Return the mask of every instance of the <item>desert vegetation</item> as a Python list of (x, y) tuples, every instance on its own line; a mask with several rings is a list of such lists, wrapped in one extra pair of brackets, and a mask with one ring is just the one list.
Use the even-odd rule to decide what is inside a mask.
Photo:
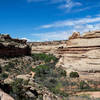
[[(75, 93), (73, 92), (87, 91), (96, 90), (97, 88), (98, 87), (94, 88), (96, 85), (94, 84), (95, 82), (94, 83), (89, 81), (85, 82), (85, 81), (79, 79), (79, 75), (78, 72), (71, 72), (69, 76), (71, 77), (68, 77), (66, 71), (63, 69), (59, 67), (60, 68), (56, 68), (55, 65), (57, 61), (57, 58), (53, 57), (55, 56), (51, 57), (51, 54), (49, 59), (49, 57), (46, 57), (50, 55), (44, 56), (42, 53), (42, 56), (38, 54), (35, 54), (35, 55), (39, 61), (40, 59), (43, 60), (44, 60), (45, 64), (37, 66), (35, 67), (37, 68), (32, 68), (32, 71), (35, 72), (35, 76), (34, 78), (36, 83), (37, 83), (44, 87), (47, 87), (50, 91), (59, 96), (64, 97), (63, 99), (67, 97), (68, 97), (68, 95)], [(99, 85), (98, 81), (97, 84)], [(35, 58), (34, 55), (33, 58)], [(90, 86), (93, 85), (93, 87)], [(51, 61), (52, 59), (52, 63)], [(43, 56), (43, 59), (42, 58)], [(48, 61), (50, 62), (47, 62)]]
[[(50, 91), (53, 94), (61, 98), (63, 99), (61, 100), (66, 100), (71, 96), (78, 92), (87, 91), (99, 91), (100, 89), (100, 88), (97, 87), (100, 85), (100, 82), (90, 80), (86, 81), (85, 80), (81, 80), (78, 72), (71, 72), (69, 76), (68, 76), (66, 71), (60, 67), (57, 67), (55, 66), (59, 59), (54, 56), (55, 55), (41, 53), (39, 54), (33, 54), (30, 56), (20, 57), (5, 59), (5, 58), (3, 59), (7, 62), (1, 65), (0, 66), (0, 81), (1, 79), (2, 83), (0, 86), (3, 90), (5, 86), (5, 80), (10, 78), (12, 81), (12, 82), (8, 84), (9, 88), (9, 94), (17, 100), (42, 100), (43, 96), (41, 93), (36, 92), (39, 91), (44, 90), (45, 87), (46, 89), (46, 91)], [(35, 72), (35, 76), (33, 77), (28, 78), (28, 80), (20, 79), (16, 77), (19, 75), (30, 75), (31, 70), (34, 74)], [(35, 93), (38, 94), (38, 98), (37, 95), (35, 95), (32, 97), (26, 94), (30, 92), (34, 94), (34, 90), (35, 90)], [(34, 87), (35, 89), (31, 90), (30, 91), (30, 87)], [(84, 98), (79, 96), (78, 96), (77, 98)], [(89, 96), (87, 100), (91, 100)], [(37, 85), (34, 84), (36, 83)], [(38, 84), (38, 88), (37, 86)]]
[(71, 78), (75, 78), (79, 77), (79, 74), (76, 72), (71, 72), (70, 75)]

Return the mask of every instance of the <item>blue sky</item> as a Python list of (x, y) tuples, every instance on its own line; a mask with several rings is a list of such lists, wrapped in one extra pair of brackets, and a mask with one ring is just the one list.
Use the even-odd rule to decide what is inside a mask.
[(72, 33), (73, 32), (77, 31), (82, 33), (91, 30), (100, 30), (100, 0), (0, 0), (0, 33), (7, 33), (11, 35), (12, 37), (17, 38), (25, 38), (29, 40), (30, 41), (41, 41), (60, 40), (67, 39)]

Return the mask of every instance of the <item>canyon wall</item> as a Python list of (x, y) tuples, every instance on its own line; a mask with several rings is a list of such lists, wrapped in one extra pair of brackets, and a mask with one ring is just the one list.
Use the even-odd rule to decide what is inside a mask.
[(5, 56), (9, 57), (14, 56), (12, 57), (17, 56), (30, 55), (31, 54), (31, 50), (29, 46), (27, 45), (26, 40), (15, 39), (11, 38), (8, 34), (0, 34), (0, 58), (1, 56)]
[(53, 54), (57, 56), (58, 54), (57, 53), (57, 49), (63, 48), (66, 47), (66, 41), (68, 40), (63, 40), (61, 41), (53, 41), (49, 42), (51, 41), (47, 42), (30, 42), (28, 43), (31, 48), (32, 52), (31, 50), (31, 53), (48, 53)]
[(59, 61), (57, 65), (58, 66), (63, 67), (68, 72), (72, 71), (85, 72), (95, 73), (100, 72), (100, 31), (91, 31), (93, 32), (88, 32), (83, 34), (83, 35), (78, 34), (80, 33), (72, 33), (74, 34), (70, 37), (69, 38), (68, 42), (67, 40), (66, 48), (58, 50), (58, 53), (62, 56)]
[(0, 89), (0, 100), (13, 100), (15, 99), (11, 97), (11, 96), (4, 92)]
[(32, 49), (31, 53), (47, 53), (54, 54), (55, 56), (60, 58), (60, 59), (56, 66), (59, 67), (63, 67), (68, 73), (72, 71), (84, 72), (93, 73), (91, 72), (95, 73), (99, 73), (100, 71), (100, 31), (93, 31), (91, 32), (87, 32), (81, 35), (80, 34), (79, 32), (76, 32), (71, 35), (73, 36), (70, 36), (68, 40), (62, 41), (43, 42), (38, 42), (38, 43), (36, 42), (28, 43)]

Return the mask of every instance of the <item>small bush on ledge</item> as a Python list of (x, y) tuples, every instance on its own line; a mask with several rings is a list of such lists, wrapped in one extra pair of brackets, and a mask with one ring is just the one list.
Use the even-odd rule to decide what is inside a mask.
[(76, 72), (71, 72), (70, 75), (71, 78), (78, 78), (79, 76), (80, 75)]

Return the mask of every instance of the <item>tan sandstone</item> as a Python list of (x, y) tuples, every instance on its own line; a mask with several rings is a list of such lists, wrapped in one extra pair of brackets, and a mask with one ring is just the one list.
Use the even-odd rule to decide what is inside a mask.
[[(100, 31), (91, 31), (93, 32), (89, 32), (85, 33), (79, 37), (74, 38), (70, 38), (67, 42), (66, 48), (65, 48), (58, 50), (58, 53), (62, 55), (60, 56), (62, 56), (57, 64), (57, 67), (59, 67), (59, 66), (64, 68), (69, 74), (72, 71), (84, 72), (95, 73), (99, 73), (100, 71)], [(100, 79), (100, 74), (98, 76)], [(74, 34), (76, 34), (75, 32)], [(72, 36), (74, 36), (73, 34)]]
[(1, 90), (0, 91), (0, 100), (15, 100), (13, 98)]

